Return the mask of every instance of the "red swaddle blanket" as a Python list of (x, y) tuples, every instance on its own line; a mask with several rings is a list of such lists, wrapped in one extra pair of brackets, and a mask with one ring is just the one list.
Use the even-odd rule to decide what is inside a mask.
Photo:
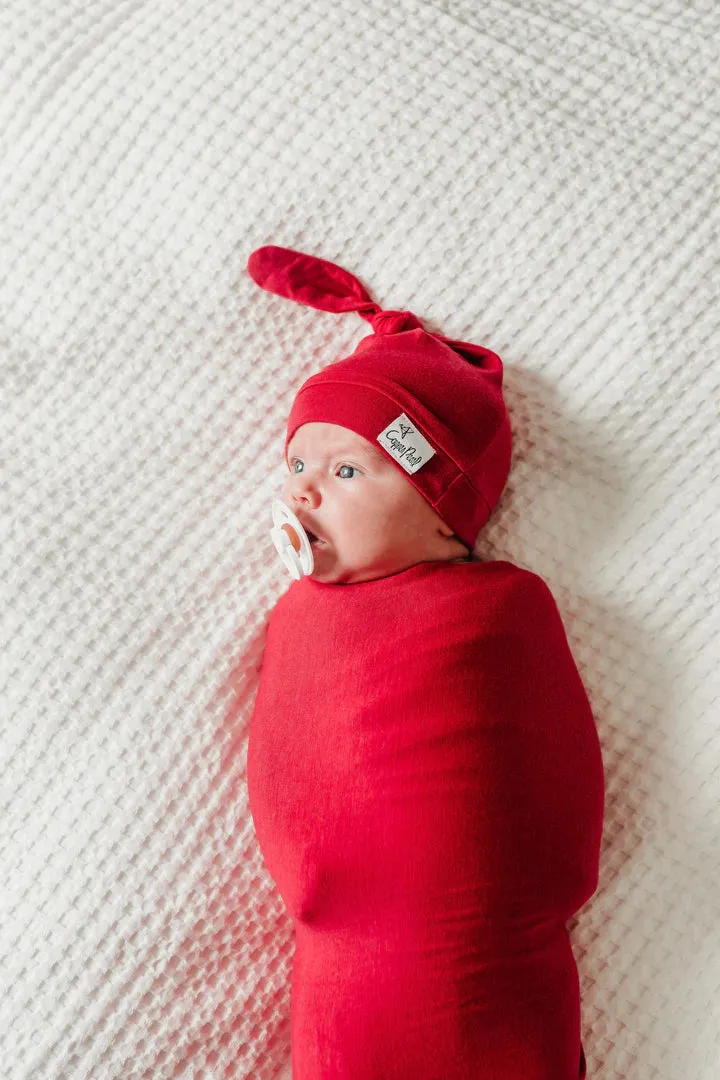
[(387, 577), (345, 585), (324, 584), (308, 576), (292, 584), (271, 613), (260, 683), (250, 727), (247, 772), (251, 811), (264, 860), (296, 925), (291, 1000), (292, 1080), (578, 1080), (587, 1073), (581, 1044), (579, 976), (565, 924), (597, 888), (604, 805), (603, 763), (597, 730), (554, 598), (540, 576), (504, 561), (463, 563), (423, 562)]

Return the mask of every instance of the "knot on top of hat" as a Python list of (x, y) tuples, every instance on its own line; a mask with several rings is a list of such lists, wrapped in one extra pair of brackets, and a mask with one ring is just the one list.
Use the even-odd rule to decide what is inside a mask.
[(333, 262), (295, 251), (290, 247), (278, 247), (273, 244), (257, 248), (247, 260), (247, 269), (251, 279), (270, 292), (324, 311), (355, 311), (370, 323), (376, 334), (399, 334), (405, 330), (422, 329), (422, 322), (410, 311), (384, 311), (372, 298), (365, 287), (355, 276)]
[(422, 329), (422, 323), (411, 311), (381, 310), (368, 317), (376, 334), (393, 334), (415, 329)]
[(412, 312), (381, 309), (357, 278), (343, 268), (329, 261), (291, 249), (269, 245), (255, 250), (250, 255), (247, 268), (254, 281), (266, 290), (318, 309), (335, 312), (355, 311), (371, 323), (375, 334), (392, 334), (414, 329), (422, 329), (422, 323)]
[(248, 271), (255, 282), (266, 290), (318, 309), (335, 312), (356, 311), (364, 317), (369, 319), (381, 310), (357, 278), (339, 266), (323, 259), (287, 248), (270, 245), (254, 250), (250, 255), (247, 266)]

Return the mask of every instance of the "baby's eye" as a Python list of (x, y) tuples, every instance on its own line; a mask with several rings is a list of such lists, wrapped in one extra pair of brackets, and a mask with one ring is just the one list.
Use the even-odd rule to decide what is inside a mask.
[[(302, 464), (301, 459), (293, 458), (290, 464), (291, 472), (296, 473), (295, 465)], [(342, 463), (336, 468), (343, 469), (350, 469), (354, 473), (358, 471), (356, 467), (346, 464)], [(352, 477), (347, 477), (347, 476), (342, 478), (348, 479)]]

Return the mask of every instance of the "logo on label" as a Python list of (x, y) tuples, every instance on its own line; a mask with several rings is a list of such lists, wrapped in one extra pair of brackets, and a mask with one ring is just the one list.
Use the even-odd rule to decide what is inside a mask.
[(377, 436), (377, 440), (409, 474), (415, 474), (436, 452), (405, 414), (402, 413), (393, 421)]

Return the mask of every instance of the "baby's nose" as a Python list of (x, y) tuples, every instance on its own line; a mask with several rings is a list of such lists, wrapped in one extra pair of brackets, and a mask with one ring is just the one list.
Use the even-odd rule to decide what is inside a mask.
[(300, 474), (296, 478), (292, 477), (288, 477), (285, 482), (284, 489), (287, 503), (292, 506), (293, 501), (298, 500), (304, 500), (312, 506), (317, 505), (319, 500), (318, 494), (315, 488)]

